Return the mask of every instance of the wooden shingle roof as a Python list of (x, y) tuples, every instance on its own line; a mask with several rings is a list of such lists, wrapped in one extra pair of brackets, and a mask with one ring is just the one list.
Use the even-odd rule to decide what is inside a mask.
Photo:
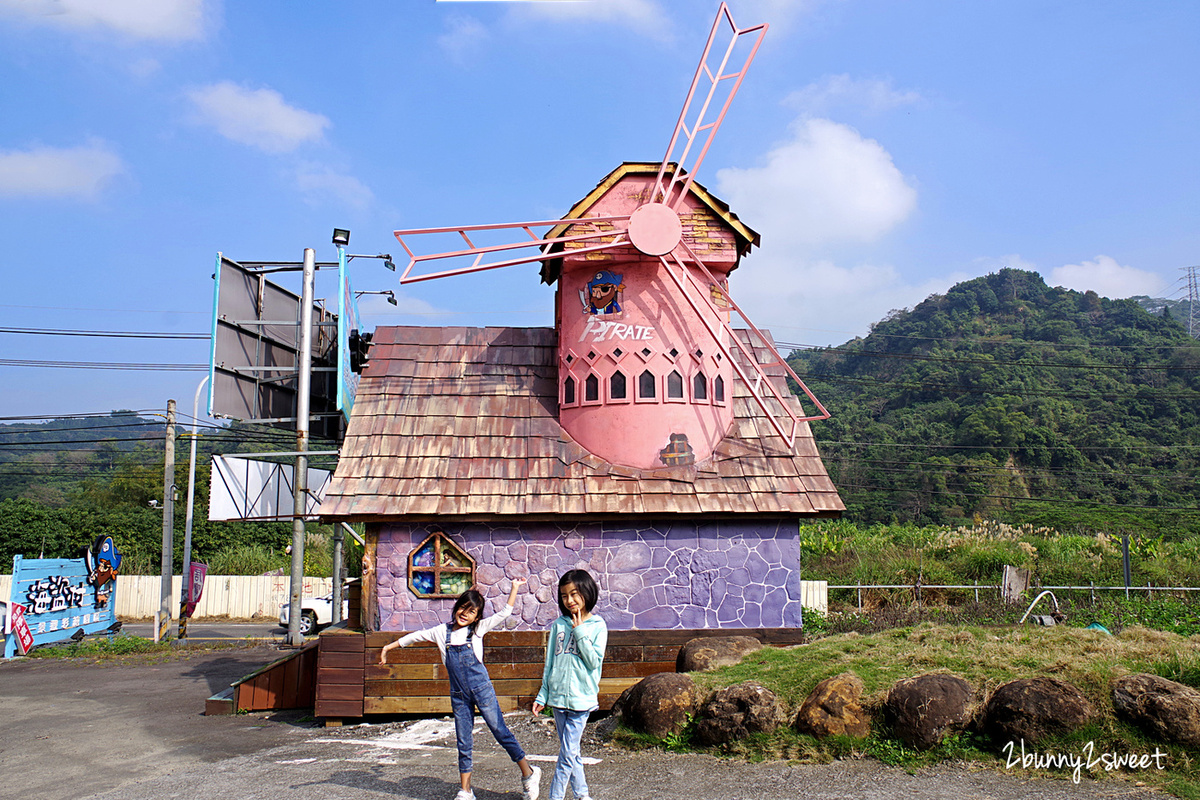
[[(518, 516), (526, 517), (733, 514), (836, 516), (844, 508), (820, 458), (808, 425), (803, 423), (792, 450), (775, 433), (739, 378), (733, 381), (734, 424), (709, 461), (647, 471), (618, 466), (595, 457), (574, 441), (557, 422), (556, 332), (550, 328), (394, 327), (376, 328), (367, 369), (361, 378), (338, 465), (319, 512), (322, 518), (371, 521), (396, 518), (489, 519)], [(781, 368), (764, 368), (799, 412), (799, 403), (787, 392)]]

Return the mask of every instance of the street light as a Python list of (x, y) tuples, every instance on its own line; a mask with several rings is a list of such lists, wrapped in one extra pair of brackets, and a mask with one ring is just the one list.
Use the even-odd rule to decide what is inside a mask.
[(365, 258), (384, 259), (384, 267), (394, 272), (396, 269), (395, 265), (390, 254), (378, 254), (374, 255), (364, 254), (350, 254), (346, 256), (347, 261), (356, 258)]
[(343, 247), (348, 246), (350, 235), (350, 231), (346, 229), (342, 229), (334, 228), (332, 238), (332, 243), (337, 246)]
[(394, 306), (399, 306), (392, 290), (370, 291), (363, 290), (365, 291), (355, 291), (355, 297), (357, 298), (363, 295), (383, 295), (387, 297), (387, 302)]

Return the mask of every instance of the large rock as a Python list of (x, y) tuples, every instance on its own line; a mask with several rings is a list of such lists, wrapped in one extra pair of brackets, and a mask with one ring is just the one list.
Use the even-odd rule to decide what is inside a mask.
[(970, 684), (961, 678), (946, 674), (926, 674), (898, 681), (889, 692), (883, 706), (884, 716), (895, 736), (911, 747), (925, 751), (939, 744), (947, 734), (964, 728), (971, 719), (974, 705), (974, 691)]
[(697, 705), (696, 689), (692, 680), (688, 675), (675, 673), (659, 673), (648, 677), (623, 692), (614, 704), (613, 709), (614, 714), (620, 714), (623, 722), (630, 728), (661, 738), (673, 733), (680, 733), (687, 723), (689, 715), (695, 712)]
[(797, 731), (820, 737), (835, 735), (844, 735), (856, 738), (866, 738), (870, 733), (870, 716), (861, 704), (864, 685), (854, 673), (847, 672), (820, 682), (801, 706), (794, 723)]
[(1135, 674), (1114, 680), (1112, 693), (1114, 708), (1118, 715), (1152, 734), (1165, 740), (1200, 749), (1200, 691), (1179, 683), (1152, 674)]
[(696, 740), (703, 745), (722, 744), (742, 738), (752, 733), (774, 731), (784, 720), (783, 710), (776, 695), (758, 683), (748, 681), (715, 692), (700, 708), (696, 730)]
[(744, 636), (730, 636), (726, 637), (703, 637), (690, 640), (681, 649), (677, 659), (677, 671), (682, 672), (704, 671), (738, 663), (749, 653), (761, 649), (763, 645), (756, 638)]
[(1049, 677), (1037, 677), (1012, 681), (999, 687), (985, 705), (982, 724), (983, 731), (997, 741), (1018, 741), (1022, 739), (1027, 743), (1035, 743), (1048, 735), (1073, 732), (1088, 723), (1095, 716), (1092, 706), (1076, 687), (1060, 679)]

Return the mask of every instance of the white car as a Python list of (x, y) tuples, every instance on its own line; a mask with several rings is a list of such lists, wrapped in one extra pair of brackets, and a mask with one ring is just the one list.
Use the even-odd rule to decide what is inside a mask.
[[(302, 635), (309, 635), (315, 632), (318, 628), (331, 624), (333, 606), (332, 593), (319, 597), (301, 597), (301, 616), (299, 630)], [(286, 603), (280, 606), (279, 625), (285, 629), (289, 627), (290, 615), (290, 604)], [(349, 605), (343, 592), (342, 611), (341, 619), (346, 619)]]

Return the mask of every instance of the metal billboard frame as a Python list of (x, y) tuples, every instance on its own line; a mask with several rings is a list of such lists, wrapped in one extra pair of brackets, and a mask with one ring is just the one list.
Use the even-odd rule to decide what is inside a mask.
[[(299, 372), (301, 296), (265, 279), (268, 274), (298, 269), (298, 265), (277, 262), (241, 263), (217, 253), (214, 275), (213, 316), (210, 347), (208, 415), (294, 430)], [(328, 312), (322, 303), (313, 303), (313, 360), (310, 396), (310, 417), (315, 423), (314, 435), (329, 439), (339, 439), (343, 427), (338, 417), (337, 364), (337, 316)]]

